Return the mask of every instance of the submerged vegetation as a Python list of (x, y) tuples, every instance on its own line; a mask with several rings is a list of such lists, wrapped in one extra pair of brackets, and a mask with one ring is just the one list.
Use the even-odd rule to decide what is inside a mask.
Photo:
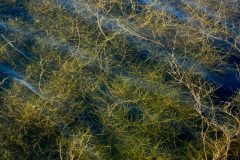
[(65, 160), (110, 159), (123, 160), (127, 159), (140, 160), (196, 159), (231, 160), (240, 158), (240, 87), (239, 73), (240, 57), (240, 1), (234, 0), (105, 0), (0, 0), (0, 118), (0, 159), (6, 160), (19, 159), (55, 159)]

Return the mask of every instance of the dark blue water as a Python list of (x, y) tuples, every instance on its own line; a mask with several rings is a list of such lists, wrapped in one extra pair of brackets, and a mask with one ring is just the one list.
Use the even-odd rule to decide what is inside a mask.
[(135, 105), (132, 105), (127, 107), (128, 111), (127, 116), (128, 120), (133, 122), (140, 121), (143, 119), (144, 114), (140, 109), (139, 107)]
[(215, 92), (215, 96), (221, 101), (225, 102), (230, 100), (236, 94), (240, 88), (240, 79), (239, 74), (233, 67), (232, 70), (230, 69), (224, 71), (220, 73), (221, 72), (211, 72), (207, 74), (205, 78), (208, 82), (212, 84), (217, 88)]
[(10, 18), (19, 18), (26, 21), (31, 21), (32, 19), (31, 13), (30, 15), (29, 12), (25, 9), (24, 5), (24, 1), (20, 1), (22, 2), (17, 2), (14, 4), (10, 4), (2, 3), (0, 6), (0, 12), (1, 18), (9, 19)]
[(132, 60), (132, 62), (137, 63), (143, 63), (147, 64), (145, 63), (150, 63), (150, 62), (152, 55), (152, 54), (149, 50), (145, 49), (140, 51), (139, 51), (135, 53), (133, 53), (131, 58)]
[(87, 128), (88, 127), (89, 127), (91, 131), (95, 134), (101, 134), (102, 130), (103, 132), (104, 126), (102, 123), (100, 118), (97, 114), (90, 111), (86, 111), (84, 112), (80, 115), (80, 116), (78, 121), (82, 124), (85, 124)]
[(235, 40), (233, 37), (226, 37), (226, 39), (210, 39), (210, 43), (217, 49), (218, 53), (222, 55), (226, 54), (230, 52), (237, 52), (235, 53), (239, 52), (234, 48)]
[(144, 5), (152, 3), (151, 2), (151, 0), (137, 0), (136, 2), (139, 4), (144, 4)]
[(22, 74), (21, 74), (13, 69), (10, 65), (6, 64), (7, 63), (0, 62), (0, 74), (4, 76), (6, 76), (12, 79), (15, 77), (18, 78), (23, 78)]

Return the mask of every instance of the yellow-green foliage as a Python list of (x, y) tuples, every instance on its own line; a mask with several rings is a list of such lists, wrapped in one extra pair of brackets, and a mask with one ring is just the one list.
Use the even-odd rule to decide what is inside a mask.
[[(181, 6), (201, 23), (201, 31), (197, 31), (191, 21), (186, 23), (180, 22), (174, 17), (164, 12), (160, 12), (149, 6), (140, 5), (131, 0), (114, 1), (104, 0), (94, 1), (72, 0), (78, 4), (77, 15), (73, 9), (69, 11), (57, 0), (32, 0), (19, 4), (14, 1), (11, 5), (24, 7), (31, 16), (32, 20), (26, 20), (19, 18), (7, 18), (3, 21), (9, 26), (17, 30), (5, 35), (8, 39), (0, 38), (0, 62), (8, 63), (25, 75), (25, 79), (36, 87), (43, 97), (36, 95), (16, 81), (11, 82), (6, 89), (1, 89), (0, 100), (0, 159), (6, 160), (19, 159), (31, 159), (90, 160), (94, 159), (139, 160), (155, 160), (187, 159), (191, 160), (214, 159), (237, 159), (240, 154), (239, 133), (240, 120), (239, 116), (239, 95), (234, 96), (229, 103), (219, 104), (214, 103), (213, 92), (215, 88), (203, 80), (203, 74), (191, 70), (196, 63), (181, 68), (176, 58), (183, 59), (188, 58), (200, 63), (205, 64), (210, 68), (217, 63), (224, 63), (224, 56), (217, 54), (218, 50), (211, 45), (208, 38), (212, 36), (231, 35), (225, 27), (217, 25), (215, 21), (210, 19), (200, 12), (186, 6)], [(103, 24), (109, 20), (117, 20), (120, 27), (117, 31), (109, 31)], [(227, 12), (225, 16), (229, 16), (229, 7), (213, 2), (205, 5), (213, 8), (221, 15), (220, 6)], [(32, 55), (26, 58), (15, 50), (7, 40), (17, 48), (28, 50)], [(151, 51), (151, 57), (143, 58), (138, 57), (144, 49)], [(136, 13), (137, 7), (142, 7), (146, 11), (141, 14)], [(107, 13), (99, 19), (95, 16), (102, 11)], [(28, 39), (32, 42), (29, 46)], [(237, 112), (232, 112), (233, 108)], [(236, 14), (233, 10), (232, 15)]]

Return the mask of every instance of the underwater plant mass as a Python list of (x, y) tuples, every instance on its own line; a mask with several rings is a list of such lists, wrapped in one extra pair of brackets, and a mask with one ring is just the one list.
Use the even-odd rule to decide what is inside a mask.
[(234, 0), (57, 0), (0, 0), (0, 154), (0, 160), (143, 160), (240, 160), (240, 0)]

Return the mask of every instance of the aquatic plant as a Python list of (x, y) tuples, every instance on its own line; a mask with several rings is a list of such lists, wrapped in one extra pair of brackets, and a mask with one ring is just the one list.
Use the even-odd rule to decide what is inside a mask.
[(239, 75), (240, 28), (238, 18), (240, 14), (238, 1), (216, 0), (207, 1), (197, 0), (192, 1), (186, 0), (121, 0), (117, 1), (101, 0), (96, 1), (88, 0), (14, 0), (0, 2), (0, 98), (1, 105), (0, 112), (0, 158), (5, 159), (65, 159), (69, 160), (82, 159), (210, 159), (218, 160), (226, 159), (237, 159), (240, 155), (240, 127), (239, 90), (240, 86)]

